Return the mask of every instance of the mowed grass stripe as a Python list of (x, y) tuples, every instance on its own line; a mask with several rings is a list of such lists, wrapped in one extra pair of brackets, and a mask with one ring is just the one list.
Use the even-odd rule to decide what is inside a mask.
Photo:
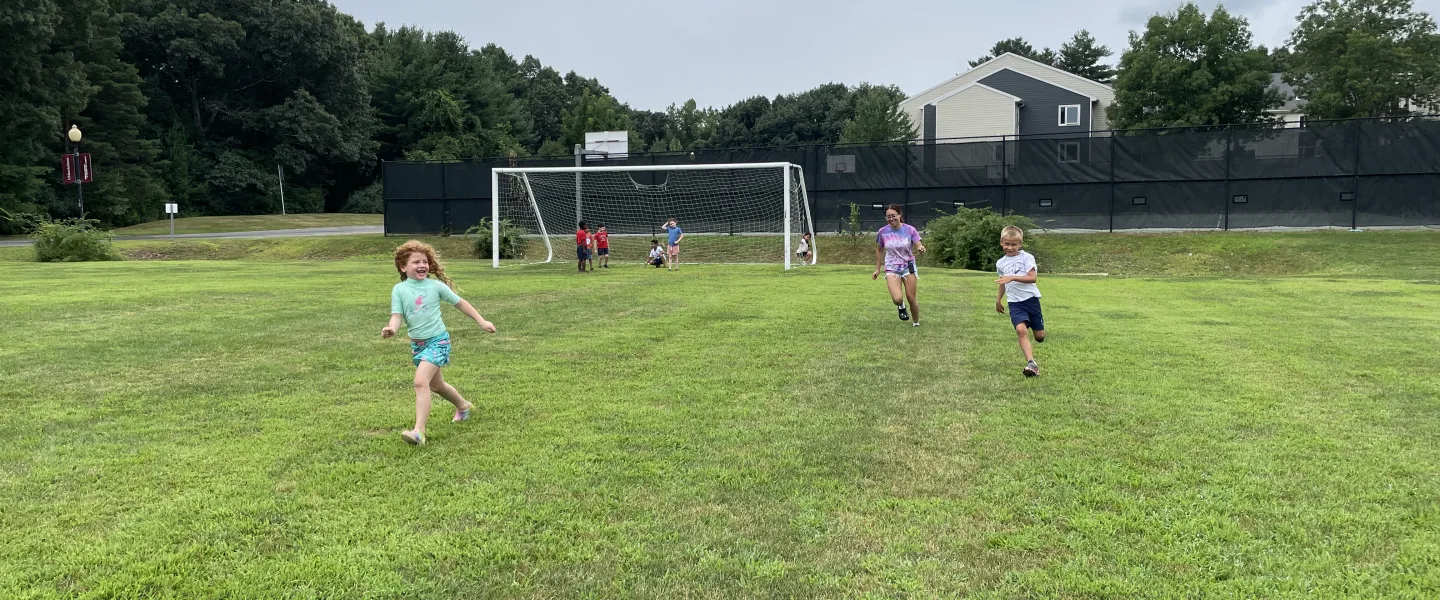
[(461, 262), (451, 268), (467, 298), (501, 329), (488, 336), (447, 308), (457, 360), (446, 376), (482, 407), (477, 421), (455, 428), (440, 404), (427, 448), (408, 448), (395, 437), (412, 415), (406, 344), (379, 339), (394, 269), (384, 261), (341, 263), (143, 263), (6, 267), (17, 290), (0, 299), (0, 316), (29, 325), (0, 352), (0, 400), (5, 406), (0, 492), (6, 537), (0, 583), (9, 595), (310, 596), (360, 595), (570, 597), (1024, 596), (1127, 597), (1340, 594), (1396, 596), (1433, 589), (1437, 580), (1436, 435), (1436, 365), (1437, 287), (1388, 280), (1181, 280), (1041, 278), (1052, 341), (1037, 347), (1045, 375), (1026, 381), (1007, 318), (994, 312), (993, 276), (929, 270), (922, 273), (922, 328), (901, 323), (867, 270), (688, 266), (678, 274), (634, 267), (581, 276), (560, 267), (494, 270)]

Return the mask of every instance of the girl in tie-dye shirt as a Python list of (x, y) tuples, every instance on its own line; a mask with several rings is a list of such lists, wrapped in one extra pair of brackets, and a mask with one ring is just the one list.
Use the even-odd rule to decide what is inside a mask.
[(916, 286), (917, 272), (915, 262), (915, 251), (923, 253), (925, 249), (918, 231), (912, 225), (904, 224), (900, 205), (892, 204), (887, 207), (886, 214), (887, 225), (877, 232), (876, 267), (871, 279), (877, 279), (882, 272), (886, 274), (888, 288), (893, 302), (897, 307), (899, 318), (903, 321), (912, 319), (913, 326), (919, 326), (920, 318), (916, 297)]

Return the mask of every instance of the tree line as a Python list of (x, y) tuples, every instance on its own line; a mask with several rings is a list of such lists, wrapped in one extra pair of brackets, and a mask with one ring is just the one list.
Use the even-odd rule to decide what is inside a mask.
[[(62, 134), (73, 123), (84, 131), (83, 151), (93, 154), (97, 177), (86, 189), (86, 215), (116, 227), (160, 218), (164, 202), (178, 202), (186, 214), (259, 214), (279, 212), (279, 173), (283, 171), (287, 209), (295, 212), (380, 210), (377, 163), (382, 160), (567, 155), (587, 131), (628, 130), (631, 151), (680, 151), (709, 148), (882, 141), (916, 138), (916, 124), (897, 108), (906, 95), (892, 85), (827, 83), (800, 93), (745, 98), (722, 108), (701, 107), (692, 99), (658, 112), (631, 108), (596, 79), (549, 67), (533, 56), (516, 58), (494, 43), (476, 49), (455, 32), (364, 25), (321, 0), (8, 0), (0, 13), (0, 162), (0, 233), (12, 233), (16, 222), (2, 217), (27, 213), (74, 216), (73, 192), (58, 185), (58, 155), (67, 148)], [(1271, 73), (1279, 72), (1308, 102), (1305, 114), (1316, 119), (1408, 114), (1436, 105), (1440, 79), (1440, 41), (1433, 18), (1414, 9), (1411, 0), (1317, 0), (1303, 9), (1287, 46), (1273, 50), (1254, 44), (1246, 21), (1219, 7), (1207, 15), (1191, 2), (1150, 19), (1142, 32), (1134, 32), (1114, 68), (1104, 62), (1113, 52), (1083, 29), (1053, 52), (1017, 37), (1001, 40), (971, 66), (1008, 51), (1114, 86), (1117, 101), (1108, 114), (1117, 129), (1265, 122), (1283, 100), (1271, 86)]]

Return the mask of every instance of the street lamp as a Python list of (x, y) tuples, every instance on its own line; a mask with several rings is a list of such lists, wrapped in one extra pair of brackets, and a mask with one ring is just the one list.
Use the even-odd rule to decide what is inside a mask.
[[(73, 154), (76, 166), (80, 166), (80, 155), (79, 151), (82, 138), (82, 133), (77, 125), (73, 124), (67, 134), (69, 141), (73, 143)], [(81, 218), (84, 219), (83, 194), (83, 182), (79, 176), (76, 179), (78, 194), (78, 200)]]

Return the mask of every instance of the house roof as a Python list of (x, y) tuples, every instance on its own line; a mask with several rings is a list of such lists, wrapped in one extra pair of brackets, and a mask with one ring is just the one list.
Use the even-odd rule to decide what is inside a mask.
[[(1008, 56), (1074, 79), (1078, 81), (1101, 87), (1108, 90), (1114, 90), (1111, 86), (1094, 81), (1069, 72), (1014, 53), (1006, 52), (942, 82), (917, 94), (912, 95), (911, 98), (922, 96), (957, 80), (1000, 59)], [(1080, 94), (1088, 96), (1093, 98), (1093, 94)]]
[(1282, 73), (1271, 73), (1271, 81), (1270, 88), (1278, 90), (1281, 94), (1284, 100), (1284, 104), (1276, 110), (1287, 112), (1300, 110), (1307, 104), (1306, 100), (1298, 97), (1293, 87), (1284, 81)]
[(1023, 102), (1022, 98), (1013, 95), (983, 84), (978, 82), (975, 82), (956, 89), (941, 96), (926, 104), (933, 105), (937, 105), (941, 102), (966, 90), (978, 87), (1009, 98), (1015, 102)]

